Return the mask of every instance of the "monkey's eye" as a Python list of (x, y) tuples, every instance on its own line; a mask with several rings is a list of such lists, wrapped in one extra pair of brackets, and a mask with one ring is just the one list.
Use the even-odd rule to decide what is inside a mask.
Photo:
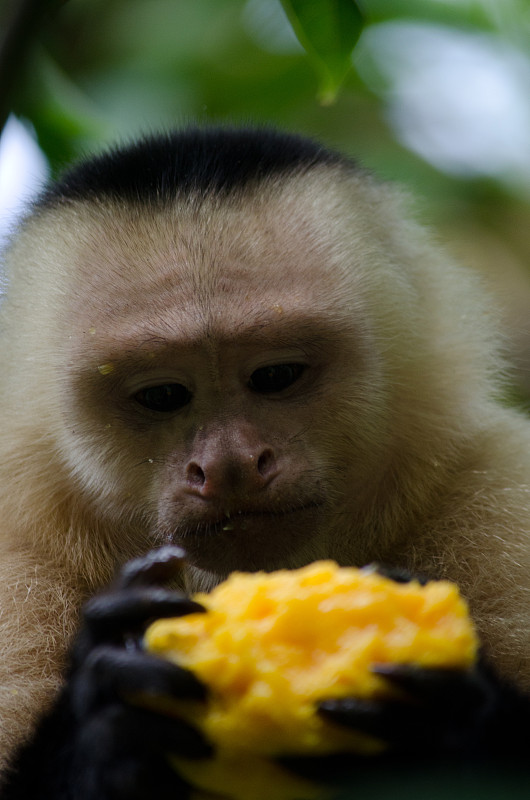
[(248, 385), (252, 390), (261, 394), (266, 394), (279, 393), (291, 386), (302, 374), (305, 369), (305, 365), (295, 363), (293, 364), (284, 364), (272, 365), (260, 368), (254, 371), (249, 380)]
[(192, 396), (189, 390), (183, 385), (175, 383), (152, 386), (141, 390), (134, 394), (133, 398), (142, 406), (152, 411), (167, 413), (174, 412), (186, 406), (190, 401)]

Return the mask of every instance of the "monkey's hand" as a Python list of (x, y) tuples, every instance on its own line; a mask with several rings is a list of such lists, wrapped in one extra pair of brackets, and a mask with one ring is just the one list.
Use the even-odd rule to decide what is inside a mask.
[[(409, 770), (416, 771), (420, 763), (444, 769), (450, 765), (510, 764), (518, 768), (527, 763), (528, 755), (527, 731), (530, 724), (530, 698), (514, 685), (502, 680), (482, 657), (473, 669), (422, 668), (411, 664), (387, 664), (375, 666), (373, 670), (397, 691), (369, 699), (351, 698), (325, 700), (320, 704), (319, 712), (327, 721), (374, 737), (383, 744), (383, 749), (375, 755), (363, 756), (341, 753), (322, 757), (282, 758), (283, 765), (308, 778), (325, 782), (349, 783), (353, 774), (358, 784), (362, 778), (371, 785), (382, 766), (400, 774)], [(414, 576), (405, 570), (373, 565), (377, 572), (398, 582), (406, 583), (414, 577), (424, 585), (426, 578)]]
[(507, 711), (505, 690), (489, 671), (481, 665), (471, 670), (421, 668), (413, 665), (386, 664), (374, 667), (374, 671), (400, 692), (393, 697), (388, 696), (370, 699), (351, 698), (325, 701), (320, 706), (320, 712), (328, 721), (364, 732), (384, 742), (386, 751), (403, 756), (447, 756), (461, 754), (467, 756), (484, 752), (492, 743), (487, 738), (493, 733), (497, 744), (497, 724)]
[(194, 758), (208, 757), (212, 749), (198, 732), (180, 719), (157, 713), (149, 708), (158, 699), (203, 699), (205, 689), (190, 672), (142, 651), (140, 642), (146, 625), (156, 618), (177, 616), (205, 610), (200, 605), (159, 585), (175, 576), (182, 563), (184, 553), (176, 547), (166, 547), (126, 564), (109, 591), (90, 600), (84, 608), (82, 628), (74, 645), (66, 683), (53, 709), (42, 721), (33, 740), (20, 753), (11, 782), (2, 795), (3, 800), (136, 800), (171, 798), (181, 800), (189, 795), (187, 786), (167, 763), (166, 753)]
[[(398, 691), (395, 695), (365, 700), (351, 698), (322, 702), (319, 712), (330, 721), (360, 730), (381, 740), (386, 744), (386, 751), (404, 757), (433, 756), (498, 757), (523, 755), (527, 758), (528, 748), (524, 732), (530, 721), (530, 698), (513, 685), (502, 680), (482, 655), (476, 666), (470, 670), (456, 669), (426, 668), (404, 664), (389, 664), (374, 666), (374, 672), (382, 677)], [(429, 578), (412, 574), (404, 569), (377, 564), (372, 567), (380, 574), (400, 583), (407, 583), (414, 578), (424, 585)]]
[(341, 787), (339, 793), (341, 797), (357, 796), (366, 786), (376, 798), (390, 796), (385, 780), (399, 781), (412, 788), (412, 796), (421, 796), (421, 775), (437, 776), (441, 782), (454, 780), (467, 771), (480, 790), (484, 790), (490, 773), (517, 777), (522, 770), (526, 777), (524, 785), (528, 790), (528, 726), (530, 722), (530, 699), (516, 688), (499, 680), (489, 668), (481, 664), (471, 671), (424, 669), (415, 666), (391, 665), (376, 667), (375, 671), (400, 690), (400, 700), (385, 698), (363, 700), (352, 698), (326, 701), (321, 704), (319, 711), (328, 721), (374, 736), (387, 746), (381, 753), (365, 756), (341, 753), (318, 757), (292, 757), (280, 759), (283, 766), (304, 777), (329, 786)]

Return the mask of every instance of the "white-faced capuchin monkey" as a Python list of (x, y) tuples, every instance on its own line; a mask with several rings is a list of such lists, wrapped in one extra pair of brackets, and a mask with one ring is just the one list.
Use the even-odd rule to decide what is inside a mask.
[[(1, 755), (6, 784), (2, 798), (65, 800), (137, 800), (188, 797), (187, 788), (164, 762), (167, 751), (208, 758), (210, 744), (180, 721), (135, 708), (127, 699), (140, 690), (199, 697), (203, 690), (190, 674), (144, 654), (134, 643), (149, 618), (187, 613), (196, 606), (184, 594), (214, 585), (232, 571), (296, 567), (324, 557), (352, 566), (377, 561), (415, 573), (455, 580), (467, 598), (495, 675), (388, 674), (388, 679), (407, 686), (425, 722), (413, 745), (436, 748), (517, 749), (514, 717), (530, 713), (519, 692), (530, 689), (530, 421), (503, 403), (500, 377), (504, 370), (493, 315), (475, 277), (456, 267), (402, 211), (401, 198), (349, 160), (300, 137), (261, 130), (191, 129), (119, 148), (74, 167), (37, 201), (6, 254), (6, 292), (1, 309), (2, 424), (0, 430)], [(376, 730), (402, 751), (407, 738), (388, 705), (369, 712), (353, 702), (322, 706), (337, 722)], [(97, 595), (119, 567), (130, 560), (109, 592)], [(181, 593), (160, 584), (179, 580)], [(94, 592), (82, 620), (79, 610)]]

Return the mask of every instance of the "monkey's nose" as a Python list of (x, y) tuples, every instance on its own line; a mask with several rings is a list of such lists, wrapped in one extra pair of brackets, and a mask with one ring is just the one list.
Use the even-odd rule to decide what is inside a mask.
[(265, 447), (261, 452), (255, 453), (227, 454), (223, 453), (214, 458), (200, 460), (191, 460), (188, 464), (186, 470), (186, 479), (188, 490), (204, 499), (218, 499), (228, 496), (248, 496), (265, 488), (274, 478), (277, 474), (276, 460), (273, 451)]

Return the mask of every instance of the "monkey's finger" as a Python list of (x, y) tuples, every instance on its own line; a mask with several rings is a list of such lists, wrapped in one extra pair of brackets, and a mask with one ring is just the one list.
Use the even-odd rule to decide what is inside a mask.
[(412, 698), (426, 706), (443, 709), (446, 714), (456, 707), (462, 715), (465, 709), (474, 710), (482, 704), (486, 702), (489, 694), (486, 681), (477, 670), (423, 668), (415, 665), (405, 664), (385, 664), (375, 666), (372, 671), (383, 677), (393, 685), (405, 692)]
[(167, 697), (174, 699), (203, 700), (207, 696), (205, 687), (192, 672), (156, 656), (139, 652), (129, 652), (124, 650), (111, 648), (97, 648), (87, 660), (86, 667), (97, 681), (98, 686), (106, 685), (109, 690), (122, 697), (129, 697), (134, 695)]
[(117, 698), (133, 704), (152, 705), (162, 709), (172, 700), (203, 700), (206, 695), (206, 688), (191, 672), (162, 659), (137, 651), (129, 651), (119, 648), (100, 646), (91, 652), (76, 675), (76, 690), (73, 695), (76, 713), (81, 717), (92, 709), (109, 703)]
[(177, 577), (182, 571), (186, 558), (185, 551), (176, 546), (168, 545), (149, 552), (143, 556), (128, 562), (122, 567), (115, 582), (116, 588), (129, 588), (135, 586), (150, 586), (166, 582)]
[(121, 759), (118, 763), (111, 764), (106, 767), (104, 775), (104, 795), (99, 785), (94, 794), (94, 800), (99, 800), (103, 797), (115, 800), (143, 800), (156, 797), (156, 800), (188, 800), (191, 796), (191, 787), (180, 778), (163, 757), (157, 757), (150, 758), (147, 764), (132, 755)]
[(162, 715), (145, 708), (131, 707), (115, 704), (107, 707), (95, 715), (89, 724), (90, 735), (95, 743), (91, 747), (112, 752), (113, 748), (123, 752), (135, 753), (139, 756), (146, 753), (181, 756), (188, 758), (205, 758), (211, 756), (213, 752), (212, 746), (199, 731), (179, 718)]
[[(170, 765), (164, 755), (154, 756), (146, 763), (135, 757), (122, 758), (116, 767), (111, 764), (105, 775), (105, 787), (109, 787), (104, 797), (109, 797), (113, 800), (146, 800), (146, 798), (155, 798), (159, 800), (188, 800), (192, 795), (190, 786), (178, 776), (175, 770)], [(98, 790), (96, 797), (101, 800), (101, 791)]]
[(474, 728), (473, 719), (466, 711), (459, 713), (455, 706), (451, 709), (433, 709), (423, 705), (393, 700), (369, 701), (350, 698), (343, 700), (332, 700), (323, 702), (319, 708), (320, 713), (330, 721), (376, 738), (385, 744), (391, 753), (421, 756), (447, 754), (458, 752), (462, 753), (479, 741), (477, 733)]
[(204, 612), (204, 607), (180, 593), (160, 587), (137, 587), (126, 590), (112, 592), (94, 597), (85, 604), (83, 611), (85, 622), (95, 640), (113, 639), (117, 635), (140, 632), (148, 622), (157, 618), (182, 616), (187, 614)]
[(368, 571), (371, 570), (382, 576), (390, 579), (397, 583), (408, 583), (415, 580), (423, 586), (429, 583), (430, 579), (423, 575), (415, 574), (404, 568), (385, 564), (377, 562), (367, 565), (364, 569)]
[(394, 743), (404, 736), (417, 738), (418, 729), (422, 730), (425, 724), (421, 715), (419, 727), (417, 711), (404, 704), (391, 701), (361, 700), (354, 697), (345, 699), (324, 701), (319, 706), (319, 713), (329, 721), (341, 725), (351, 728), (374, 737), (387, 744)]

